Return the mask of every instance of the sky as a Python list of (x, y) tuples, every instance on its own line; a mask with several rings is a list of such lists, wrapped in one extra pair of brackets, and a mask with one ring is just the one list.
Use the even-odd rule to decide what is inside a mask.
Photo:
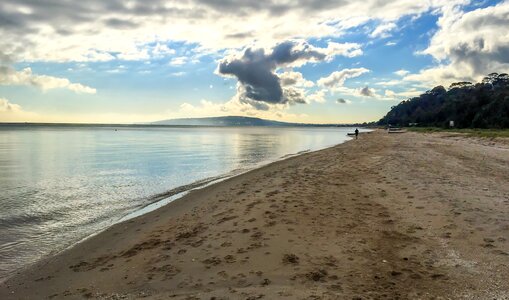
[(140, 123), (175, 118), (238, 115), (301, 123), (347, 123), (376, 121), (386, 114), (392, 106), (440, 85), (447, 87), (453, 82), (463, 81), (477, 82), (491, 72), (508, 73), (509, 64), (509, 1), (429, 0), (363, 0), (265, 0), (249, 1), (227, 0), (94, 0), (84, 1), (62, 0), (1, 0), (0, 8), (0, 122)]

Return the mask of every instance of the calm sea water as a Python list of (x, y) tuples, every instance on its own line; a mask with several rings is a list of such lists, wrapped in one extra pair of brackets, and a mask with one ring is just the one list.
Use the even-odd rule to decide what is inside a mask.
[(0, 126), (0, 279), (5, 278), (17, 269), (32, 263), (44, 256), (56, 253), (91, 234), (101, 230), (116, 222), (126, 215), (156, 201), (175, 193), (175, 189), (201, 180), (235, 174), (281, 158), (286, 155), (308, 150), (316, 150), (347, 141), (346, 133), (353, 130), (344, 128), (265, 128), (261, 127), (225, 128), (181, 128), (175, 127), (153, 128), (140, 127), (52, 126)]

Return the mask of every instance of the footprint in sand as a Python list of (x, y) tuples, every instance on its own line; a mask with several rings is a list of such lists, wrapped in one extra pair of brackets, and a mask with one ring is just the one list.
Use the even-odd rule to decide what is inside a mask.
[(326, 270), (322, 269), (314, 271), (311, 271), (305, 274), (305, 276), (308, 280), (316, 282), (323, 282), (327, 281), (325, 279), (327, 275), (328, 274)]
[(206, 266), (206, 268), (210, 268), (211, 266), (215, 266), (220, 265), (222, 261), (219, 257), (215, 256), (211, 257), (202, 261)]
[(227, 263), (232, 264), (230, 263), (235, 263), (236, 261), (236, 260), (235, 256), (231, 255), (227, 255), (224, 257), (224, 261)]
[(294, 265), (299, 264), (299, 257), (294, 254), (285, 254), (282, 260), (284, 264), (292, 264)]

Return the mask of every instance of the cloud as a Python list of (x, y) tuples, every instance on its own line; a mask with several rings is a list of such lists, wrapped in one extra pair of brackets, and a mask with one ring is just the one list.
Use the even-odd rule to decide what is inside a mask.
[(383, 81), (375, 83), (376, 85), (387, 86), (394, 86), (401, 85), (403, 82), (400, 80), (390, 80), (388, 81)]
[[(329, 88), (332, 92), (356, 97), (365, 97), (372, 98), (378, 100), (394, 100), (394, 99), (378, 94), (376, 90), (367, 86), (360, 88), (352, 88), (344, 86), (346, 79), (350, 78), (354, 78), (366, 73), (370, 72), (370, 70), (363, 68), (356, 68), (354, 69), (345, 69), (340, 71), (336, 71), (332, 73), (328, 76), (322, 78), (317, 81), (318, 85), (322, 87)], [(376, 84), (385, 84), (384, 82)]]
[(416, 74), (407, 75), (404, 80), (423, 82), (431, 86), (440, 84), (446, 86), (455, 81), (478, 81), (484, 76), (492, 72), (505, 72), (509, 67), (509, 37), (506, 33), (509, 26), (509, 1), (503, 1), (497, 5), (464, 12), (457, 6), (447, 6), (442, 9), (443, 14), (438, 23), (440, 28), (432, 37), (429, 46), (420, 54), (432, 56), (438, 62), (437, 66), (425, 69)]
[(34, 113), (25, 111), (20, 105), (12, 103), (7, 99), (0, 97), (0, 122), (23, 122), (35, 120), (40, 120), (40, 116)]
[(31, 68), (26, 68), (20, 71), (17, 71), (10, 67), (4, 66), (0, 66), (0, 85), (25, 85), (37, 87), (44, 91), (52, 89), (63, 88), (67, 89), (76, 93), (83, 93), (94, 94), (96, 93), (96, 89), (77, 83), (71, 83), (68, 79), (43, 75), (39, 75), (33, 74)]
[(288, 104), (305, 103), (303, 90), (295, 87), (288, 87), (294, 85), (303, 87), (311, 85), (302, 78), (302, 74), (295, 72), (286, 72), (279, 75), (275, 72), (280, 68), (289, 68), (313, 62), (329, 61), (338, 55), (350, 56), (358, 54), (359, 46), (351, 43), (345, 44), (331, 43), (325, 48), (316, 47), (302, 40), (281, 42), (269, 50), (261, 48), (246, 48), (243, 52), (231, 54), (219, 61), (217, 71), (218, 75), (234, 77), (239, 81), (238, 95), (240, 100), (246, 103), (263, 102), (270, 104)]
[(327, 92), (327, 90), (322, 90), (319, 90), (309, 95), (308, 95), (306, 99), (310, 102), (325, 103), (326, 101), (325, 96)]
[(215, 51), (234, 48), (256, 41), (259, 46), (273, 45), (277, 41), (299, 38), (318, 38), (338, 37), (348, 30), (373, 20), (382, 24), (375, 32), (387, 32), (386, 28), (402, 17), (421, 14), (454, 3), (464, 3), (466, 0), (416, 0), (412, 1), (402, 0), (386, 1), (368, 0), (364, 1), (350, 0), (307, 0), (285, 1), (267, 0), (257, 1), (179, 0), (127, 1), (116, 0), (106, 1), (100, 0), (56, 2), (52, 0), (3, 0), (0, 6), (0, 59), (3, 63), (43, 61), (61, 62), (78, 61), (102, 61), (114, 59), (147, 59), (159, 54), (151, 49), (156, 42), (165, 43), (173, 41), (182, 41)]
[(383, 23), (381, 24), (377, 27), (375, 29), (370, 35), (370, 37), (375, 38), (386, 38), (391, 36), (390, 33), (392, 31), (396, 28), (397, 28), (397, 25), (395, 23), (391, 22), (389, 23)]
[(156, 58), (160, 58), (164, 57), (168, 55), (172, 55), (176, 53), (177, 52), (173, 49), (171, 49), (166, 45), (158, 42), (155, 45), (151, 50), (152, 57)]
[[(355, 97), (363, 99), (368, 99), (388, 101), (392, 101), (401, 100), (400, 98), (395, 98), (391, 91), (384, 93), (383, 95), (378, 93), (376, 89), (366, 86), (361, 88), (352, 88), (341, 86), (334, 89), (334, 92), (338, 94), (343, 96), (347, 95), (348, 96)], [(397, 93), (396, 96), (400, 96)]]
[(339, 104), (349, 104), (352, 102), (343, 98), (338, 98), (337, 100), (336, 98), (336, 103)]
[(397, 96), (397, 95), (394, 91), (387, 89), (386, 91), (385, 89), (384, 95), (387, 97), (392, 98), (396, 98)]
[(140, 44), (128, 45), (124, 46), (123, 51), (116, 53), (116, 51), (106, 52), (108, 51), (101, 51), (94, 49), (90, 49), (85, 57), (80, 58), (78, 61), (105, 61), (116, 60), (135, 61), (139, 61), (153, 59), (160, 59), (165, 57), (177, 53), (174, 49), (169, 48), (166, 44), (158, 42), (153, 43), (149, 43), (145, 44)]
[(109, 18), (111, 19), (106, 19), (104, 22), (106, 26), (112, 27), (116, 29), (119, 29), (123, 30), (128, 29), (132, 29), (138, 27), (138, 24), (128, 20), (124, 20), (119, 18)]
[(187, 74), (186, 72), (181, 71), (179, 72), (174, 72), (169, 74), (170, 76), (177, 77), (181, 77)]
[(184, 56), (179, 56), (181, 57), (175, 57), (170, 60), (169, 64), (173, 66), (180, 66), (186, 64), (188, 60), (188, 58)]
[(410, 88), (410, 89), (400, 92), (395, 92), (391, 90), (387, 89), (384, 93), (385, 98), (390, 99), (398, 100), (399, 99), (406, 99), (415, 97), (420, 95), (424, 93), (425, 91), (417, 89), (418, 88)]
[(327, 60), (332, 57), (338, 55), (344, 56), (350, 58), (362, 55), (363, 53), (361, 49), (361, 45), (356, 43), (343, 43), (329, 42), (328, 46), (324, 51), (327, 56)]
[(367, 86), (363, 88), (362, 87), (359, 91), (359, 94), (366, 97), (374, 97), (376, 94), (375, 90)]
[(280, 79), (281, 86), (292, 86), (304, 87), (309, 88), (314, 86), (315, 84), (311, 81), (307, 80), (303, 77), (302, 73), (293, 71), (288, 71), (277, 75), (281, 78)]
[(402, 92), (396, 93), (396, 96), (405, 98), (409, 98), (416, 97), (424, 93), (425, 92), (424, 90), (420, 90), (416, 88), (411, 88), (407, 90)]
[(17, 112), (21, 111), (21, 106), (11, 103), (6, 99), (4, 98), (0, 98), (0, 113), (8, 113)]
[(402, 77), (410, 73), (408, 70), (400, 69), (402, 70), (395, 71), (394, 74), (395, 74)]
[(285, 102), (289, 104), (305, 104), (307, 103), (305, 94), (307, 93), (302, 89), (296, 88), (286, 88), (284, 89), (283, 90), (283, 97)]
[(354, 68), (352, 69), (344, 69), (340, 71), (336, 71), (330, 74), (329, 76), (321, 78), (317, 81), (318, 85), (329, 88), (335, 88), (343, 86), (346, 79), (350, 78), (354, 78), (366, 73), (371, 72), (365, 68)]

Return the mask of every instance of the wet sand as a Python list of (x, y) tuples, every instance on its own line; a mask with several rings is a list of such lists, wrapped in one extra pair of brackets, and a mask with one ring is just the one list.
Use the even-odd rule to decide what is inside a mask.
[(116, 299), (320, 299), (509, 299), (509, 148), (508, 143), (455, 135), (406, 133), (394, 134), (376, 131), (335, 147), (286, 159), (194, 192), (156, 211), (117, 225), (90, 239), (13, 277), (0, 285), (0, 299), (81, 299), (85, 298)]

